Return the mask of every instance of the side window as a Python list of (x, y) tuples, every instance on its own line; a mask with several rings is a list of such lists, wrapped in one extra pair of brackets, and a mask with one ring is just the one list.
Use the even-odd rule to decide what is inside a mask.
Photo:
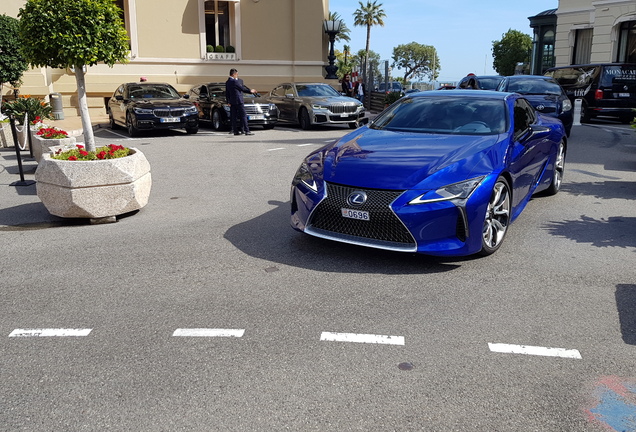
[(200, 97), (207, 97), (208, 95), (208, 90), (206, 85), (201, 85), (203, 86), (197, 87), (195, 89), (196, 95)]
[(534, 123), (536, 119), (536, 115), (532, 106), (524, 99), (516, 99), (514, 107), (514, 138), (519, 139), (530, 127)]
[(280, 97), (284, 97), (284, 86), (279, 86), (272, 91), (272, 95), (275, 96)]
[(203, 86), (204, 87), (195, 86), (189, 91), (190, 97), (196, 98), (197, 97), (202, 93), (202, 89), (206, 88)]
[(291, 95), (297, 96), (295, 93), (295, 92), (291, 85), (285, 85), (284, 88), (283, 96), (289, 94), (293, 94)]

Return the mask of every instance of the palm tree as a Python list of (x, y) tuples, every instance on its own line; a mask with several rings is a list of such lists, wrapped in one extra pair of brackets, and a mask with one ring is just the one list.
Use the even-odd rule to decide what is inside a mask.
[(349, 45), (343, 45), (344, 64), (345, 65), (347, 65), (347, 59), (351, 54), (351, 49)]
[(347, 27), (344, 21), (337, 12), (329, 12), (328, 20), (333, 21), (341, 21), (341, 25), (339, 33), (336, 34), (335, 40), (336, 42), (343, 41), (350, 42), (350, 37), (349, 35), (350, 31)]
[(371, 27), (377, 25), (384, 26), (383, 20), (387, 16), (382, 8), (383, 4), (377, 4), (377, 0), (372, 1), (374, 2), (367, 1), (366, 5), (359, 1), (360, 8), (354, 12), (354, 26), (366, 26), (367, 32), (365, 55), (365, 66), (369, 65), (368, 64), (370, 45), (370, 35)]

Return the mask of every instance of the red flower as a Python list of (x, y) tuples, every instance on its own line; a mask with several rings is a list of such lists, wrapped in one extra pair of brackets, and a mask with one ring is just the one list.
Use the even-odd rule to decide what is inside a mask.
[(106, 152), (104, 151), (102, 151), (96, 155), (98, 159), (105, 159), (106, 157)]
[(81, 156), (87, 156), (89, 153), (87, 151), (80, 149), (79, 152)]
[(77, 157), (75, 156), (71, 156), (67, 159), (71, 161), (76, 161), (77, 159)]
[(83, 149), (84, 147), (83, 145), (77, 144), (76, 143), (76, 147), (79, 149)]

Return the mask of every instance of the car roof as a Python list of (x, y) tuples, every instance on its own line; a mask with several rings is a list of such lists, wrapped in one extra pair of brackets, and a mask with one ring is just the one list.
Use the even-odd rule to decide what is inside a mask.
[(437, 96), (442, 97), (471, 98), (494, 99), (504, 100), (512, 94), (512, 93), (487, 90), (476, 91), (471, 89), (456, 89), (451, 92), (444, 90), (435, 90), (411, 93), (409, 93), (407, 97), (417, 98), (422, 97), (435, 97)]
[(510, 80), (528, 79), (549, 80), (555, 80), (551, 77), (542, 75), (512, 75), (504, 78)]

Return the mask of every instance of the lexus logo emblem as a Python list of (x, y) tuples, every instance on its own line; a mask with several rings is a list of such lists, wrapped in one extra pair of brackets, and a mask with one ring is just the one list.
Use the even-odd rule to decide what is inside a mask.
[(626, 91), (630, 90), (628, 89), (630, 88), (626, 85), (622, 88)]
[(535, 108), (539, 111), (543, 111), (545, 108), (545, 106), (543, 105), (539, 105)]
[(367, 194), (364, 192), (360, 191), (356, 191), (352, 193), (347, 197), (347, 203), (352, 206), (360, 206), (364, 204), (367, 200)]

